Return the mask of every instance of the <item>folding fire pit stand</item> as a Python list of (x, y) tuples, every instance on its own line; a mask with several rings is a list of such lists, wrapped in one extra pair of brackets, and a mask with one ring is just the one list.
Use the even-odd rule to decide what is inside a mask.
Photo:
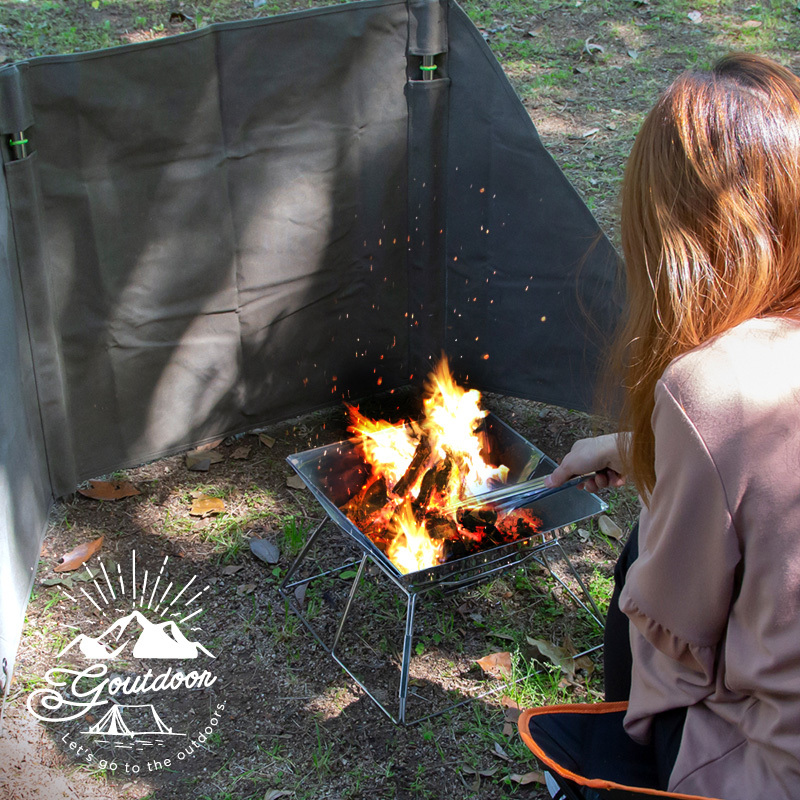
[[(323, 648), (395, 724), (412, 724), (442, 713), (463, 703), (456, 704), (413, 720), (405, 719), (417, 597), (435, 589), (451, 592), (474, 585), (532, 559), (547, 569), (577, 603), (602, 628), (603, 616), (562, 546), (557, 533), (558, 529), (600, 513), (608, 506), (596, 496), (574, 488), (546, 497), (527, 506), (542, 520), (542, 531), (529, 538), (512, 542), (422, 570), (403, 575), (377, 546), (350, 521), (340, 508), (362, 484), (367, 473), (353, 442), (344, 441), (290, 456), (288, 460), (329, 516), (318, 523), (280, 585), (281, 595), (290, 600), (295, 587), (358, 565), (332, 642), (328, 645), (295, 602), (293, 610)], [(397, 716), (393, 715), (344, 661), (337, 649), (368, 560), (406, 597), (405, 631), (403, 642)], [(509, 466), (509, 484), (547, 474), (555, 468), (556, 463), (498, 419), (489, 414), (484, 423), (492, 445), (491, 459)], [(356, 542), (362, 553), (361, 558), (308, 577), (295, 578), (315, 541), (330, 521)], [(549, 559), (552, 550), (563, 558), (585, 597), (588, 605), (552, 570)], [(478, 696), (485, 696), (501, 687), (495, 688)]]

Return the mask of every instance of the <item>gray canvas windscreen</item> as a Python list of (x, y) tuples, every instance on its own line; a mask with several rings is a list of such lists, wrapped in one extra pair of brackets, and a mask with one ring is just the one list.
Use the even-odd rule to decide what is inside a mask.
[[(51, 498), (73, 491), (79, 481), (180, 450), (195, 443), (420, 380), (433, 360), (446, 350), (461, 377), (482, 388), (580, 408), (588, 407), (598, 354), (595, 335), (581, 309), (582, 296), (602, 328), (609, 328), (616, 313), (611, 296), (613, 252), (585, 207), (543, 148), (528, 117), (481, 37), (458, 7), (436, 0), (369, 0), (262, 20), (215, 25), (186, 35), (87, 54), (46, 57), (0, 68), (0, 121), (5, 186), (0, 209), (3, 373), (0, 448), (6, 473), (0, 487), (1, 578), (13, 585), (15, 604), (4, 606), (0, 641), (11, 662)], [(6, 144), (21, 131), (29, 141), (23, 154)]]
[(35, 154), (12, 167), (41, 192), (42, 253), (24, 268), (44, 274), (63, 373), (63, 387), (44, 387), (63, 396), (57, 492), (71, 491), (76, 481), (179, 449), (187, 443), (300, 413), (359, 393), (408, 381), (405, 267), (407, 103), (404, 94), (408, 17), (405, 3), (371, 2), (261, 21), (223, 25), (206, 32), (81, 56), (40, 58), (24, 66), (23, 78), (34, 116), (30, 137)]
[(25, 307), (20, 285), (6, 193), (3, 185), (0, 194), (0, 351), (3, 376), (0, 382), (0, 586), (2, 593), (0, 604), (0, 696), (7, 693), (23, 624), (24, 612), (33, 582), (43, 532), (51, 499), (47, 462), (31, 361), (31, 348), (27, 333), (26, 317), (34, 311)]
[(619, 314), (615, 291), (617, 255), (586, 207), (541, 143), (530, 118), (483, 39), (464, 13), (452, 6), (449, 17), (450, 49), (448, 60), (450, 87), (446, 174), (446, 303), (444, 308), (445, 346), (460, 376), (479, 388), (583, 410), (593, 408), (598, 366)]

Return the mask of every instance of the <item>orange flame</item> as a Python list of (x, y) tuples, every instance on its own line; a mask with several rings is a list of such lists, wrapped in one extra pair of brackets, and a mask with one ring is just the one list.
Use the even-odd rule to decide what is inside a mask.
[[(489, 465), (484, 456), (485, 442), (478, 428), (488, 412), (480, 408), (480, 392), (462, 388), (455, 382), (444, 357), (427, 379), (422, 422), (396, 425), (383, 420), (370, 420), (353, 407), (348, 408), (351, 422), (349, 430), (356, 434), (362, 457), (372, 468), (373, 480), (366, 484), (361, 496), (347, 506), (347, 512), (356, 524), (384, 548), (387, 556), (403, 574), (433, 566), (445, 560), (446, 539), (454, 539), (474, 547), (484, 535), (483, 527), (464, 528), (454, 507), (458, 502), (507, 481), (508, 467)], [(502, 537), (513, 539), (536, 530), (537, 519), (528, 513), (524, 525), (516, 525), (516, 514), (497, 520), (495, 531)], [(370, 490), (371, 504), (376, 496), (376, 480), (385, 488), (385, 498), (380, 495), (380, 509), (370, 505), (366, 512), (359, 504)]]

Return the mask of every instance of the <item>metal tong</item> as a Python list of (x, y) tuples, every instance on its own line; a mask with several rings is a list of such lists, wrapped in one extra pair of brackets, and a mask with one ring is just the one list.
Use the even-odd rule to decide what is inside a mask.
[(594, 477), (595, 472), (574, 477), (557, 487), (546, 487), (544, 481), (548, 476), (543, 476), (507, 486), (461, 500), (449, 507), (453, 510), (479, 505), (490, 505), (500, 513), (507, 513), (542, 498), (558, 492), (578, 485), (582, 482)]

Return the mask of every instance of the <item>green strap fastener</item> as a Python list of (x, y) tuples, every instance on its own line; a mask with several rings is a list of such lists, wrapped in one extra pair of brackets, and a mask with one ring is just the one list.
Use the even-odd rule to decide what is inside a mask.
[(10, 146), (20, 146), (28, 143), (29, 140), (26, 138), (18, 140), (16, 140), (10, 139), (9, 142)]
[(425, 66), (424, 65), (419, 68), (423, 71), (433, 71), (437, 69), (437, 65)]

